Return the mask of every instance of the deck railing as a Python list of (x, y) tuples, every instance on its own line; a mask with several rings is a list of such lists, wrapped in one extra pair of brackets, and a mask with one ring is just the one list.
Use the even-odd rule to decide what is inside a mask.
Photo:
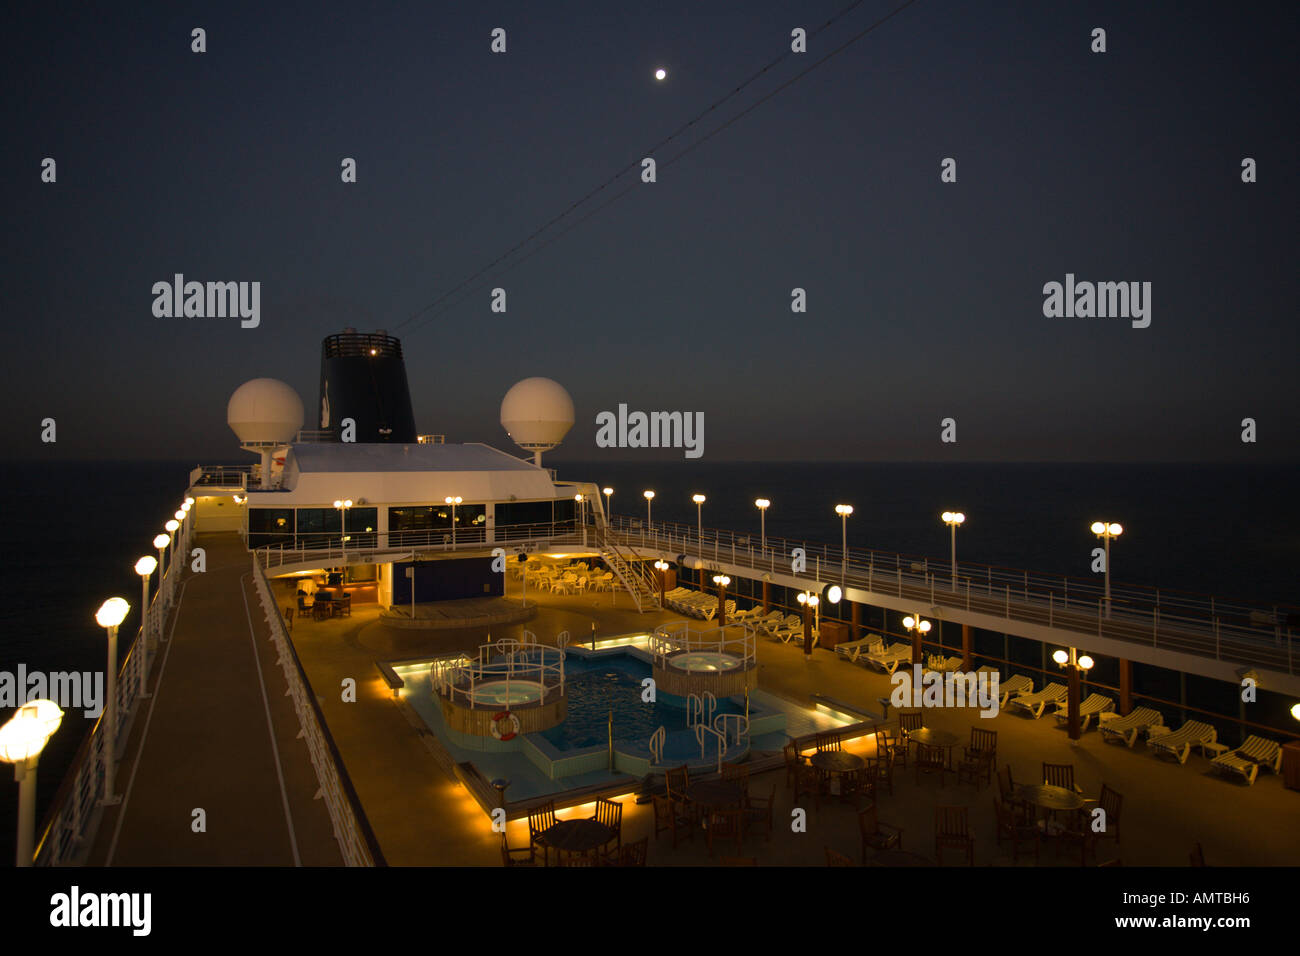
[[(1267, 607), (1170, 590), (1112, 583), (1108, 609), (1102, 582), (959, 561), (955, 583), (949, 561), (937, 562), (898, 553), (841, 548), (768, 536), (765, 548), (750, 536), (659, 521), (649, 528), (638, 519), (616, 516), (611, 521), (613, 540), (669, 555), (749, 571), (756, 577), (765, 573), (786, 575), (812, 587), (836, 584), (915, 601), (918, 609), (949, 607), (1016, 621), (1297, 674), (1292, 607), (1279, 605)], [(793, 572), (791, 554), (797, 547), (803, 550), (806, 570)]]
[(285, 631), (284, 623), (262, 568), (255, 559), (253, 577), (300, 726), (344, 862), (348, 866), (368, 866), (385, 865), (385, 860), (321, 713), (314, 694), (294, 648)]
[(743, 667), (747, 669), (755, 664), (755, 636), (752, 630), (744, 627), (737, 636), (733, 627), (730, 632), (724, 627), (698, 628), (688, 621), (682, 620), (661, 625), (655, 629), (649, 640), (649, 649), (654, 665), (660, 667), (666, 666), (670, 657), (684, 652), (705, 652), (722, 653), (740, 659)]
[(477, 695), (482, 684), (489, 683), (505, 683), (507, 704), (492, 705), (508, 712), (512, 709), (510, 689), (512, 681), (541, 686), (541, 701), (547, 701), (564, 694), (566, 653), (563, 648), (506, 638), (480, 645), (478, 659), (464, 657), (438, 659), (432, 664), (430, 670), (431, 681), (436, 692), (452, 701), (467, 707), (483, 704)]

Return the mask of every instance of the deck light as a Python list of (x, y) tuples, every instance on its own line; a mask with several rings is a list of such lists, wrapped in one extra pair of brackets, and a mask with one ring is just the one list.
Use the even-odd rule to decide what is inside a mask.
[(195, 502), (195, 498), (187, 496), (184, 501), (186, 505), (194, 506)]
[(117, 653), (117, 631), (130, 608), (127, 601), (119, 597), (114, 597), (105, 601), (95, 615), (96, 622), (106, 629), (108, 638), (107, 659), (107, 702), (104, 715), (104, 742), (102, 747), (104, 776), (104, 793), (103, 804), (107, 806), (121, 801), (114, 793), (114, 777), (116, 754), (117, 693), (116, 687), (118, 670)]
[(32, 867), (35, 839), (35, 800), (36, 772), (39, 756), (49, 739), (60, 725), (63, 712), (53, 700), (41, 699), (25, 703), (0, 729), (0, 760), (14, 765), (15, 781), (19, 783), (19, 801), (15, 863), (16, 867)]
[(141, 557), (134, 566), (135, 571), (142, 579), (141, 626), (141, 648), (142, 658), (139, 670), (140, 678), (140, 697), (150, 696), (146, 693), (148, 666), (149, 630), (149, 578), (158, 565), (157, 559), (147, 555)]
[(179, 522), (173, 518), (167, 521), (164, 526), (167, 531), (174, 533), (179, 527)]
[(770, 500), (765, 498), (759, 498), (755, 500), (755, 505), (760, 511), (761, 535), (761, 549), (764, 553), (766, 549), (765, 538), (765, 513), (767, 509), (771, 504)]
[(843, 594), (842, 588), (837, 585), (831, 585), (827, 590), (826, 595), (828, 602), (832, 604), (838, 604), (842, 598)]
[(1079, 667), (1086, 671), (1092, 669), (1094, 662), (1090, 656), (1084, 655), (1077, 658), (1077, 662)]
[(642, 493), (646, 500), (647, 508), (647, 520), (646, 524), (648, 529), (652, 528), (651, 513), (651, 505), (656, 493), (651, 490), (646, 490)]
[(612, 504), (611, 500), (614, 489), (611, 487), (603, 487), (602, 492), (606, 497), (606, 519), (607, 523), (612, 514)]
[(724, 587), (731, 583), (731, 578), (726, 575), (715, 575), (713, 578), (714, 583)]
[(702, 505), (706, 499), (705, 495), (697, 493), (692, 496), (692, 500), (697, 506), (697, 529), (699, 541), (699, 545), (701, 556), (703, 553), (702, 528)]
[(1124, 530), (1119, 523), (1098, 521), (1091, 524), (1090, 528), (1093, 533), (1104, 540), (1105, 551), (1104, 588), (1105, 617), (1109, 619), (1111, 615), (1110, 574), (1110, 545), (1111, 539), (1120, 536)]
[(1053, 660), (1059, 665), (1064, 666), (1069, 660), (1069, 653), (1063, 649), (1059, 649), (1053, 653)]
[(846, 585), (847, 563), (847, 518), (852, 515), (854, 510), (851, 505), (843, 504), (838, 504), (835, 508), (836, 513), (842, 518), (842, 554), (841, 585)]
[(193, 506), (193, 502), (192, 499), (187, 499), (182, 503), (181, 508), (182, 512), (186, 514), (190, 511)]
[(1293, 705), (1290, 712), (1294, 719), (1300, 720), (1300, 702)]
[(179, 523), (184, 521), (185, 517), (185, 512), (179, 509), (173, 515), (175, 520)]
[(960, 512), (945, 511), (940, 518), (950, 527), (951, 535), (951, 566), (952, 586), (955, 594), (957, 588), (957, 567), (955, 543), (956, 530), (965, 520), (965, 514)]

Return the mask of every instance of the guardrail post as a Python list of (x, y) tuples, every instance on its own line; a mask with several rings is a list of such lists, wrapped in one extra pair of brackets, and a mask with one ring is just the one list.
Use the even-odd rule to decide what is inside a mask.
[(1154, 609), (1153, 618), (1153, 647), (1157, 647), (1159, 615), (1159, 608), (1158, 606)]
[(1054, 593), (1049, 592), (1049, 627), (1053, 626), (1054, 610)]
[(1004, 616), (1010, 620), (1009, 603), (1009, 585), (1007, 585), (1005, 595), (1005, 605)]

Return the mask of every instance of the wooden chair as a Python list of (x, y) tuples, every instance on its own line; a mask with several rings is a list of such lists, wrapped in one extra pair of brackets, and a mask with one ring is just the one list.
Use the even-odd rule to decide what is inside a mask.
[(886, 728), (877, 727), (875, 733), (877, 756), (883, 756), (887, 758), (890, 769), (896, 766), (907, 767), (908, 747), (906, 741), (892, 737)]
[(598, 798), (596, 802), (596, 811), (592, 819), (613, 829), (615, 835), (610, 839), (615, 845), (615, 852), (621, 849), (621, 819), (623, 807), (621, 803), (603, 798)]
[(661, 832), (668, 830), (672, 831), (673, 847), (675, 849), (682, 838), (693, 840), (696, 830), (693, 819), (682, 809), (677, 801), (667, 796), (654, 795), (652, 799), (654, 808), (655, 821), (654, 835), (657, 840)]
[(622, 867), (646, 867), (649, 837), (644, 837), (638, 840), (623, 846), (616, 853), (611, 855), (607, 861), (610, 865)]
[(899, 715), (900, 737), (905, 740), (911, 732), (924, 728), (924, 714), (922, 710), (916, 710), (914, 711), (900, 711)]
[(1035, 821), (1024, 816), (1018, 806), (1005, 803), (995, 795), (994, 803), (997, 826), (997, 841), (999, 845), (1006, 839), (1011, 839), (1013, 843), (1013, 862), (1018, 862), (1018, 851), (1020, 842), (1029, 841), (1033, 843), (1035, 864), (1039, 862), (1041, 833)]
[(1048, 829), (1057, 842), (1057, 857), (1066, 846), (1078, 849), (1080, 866), (1086, 866), (1088, 851), (1093, 848), (1095, 835), (1090, 827), (1091, 815), (1086, 809), (1056, 813), (1055, 820)]
[(972, 726), (970, 744), (963, 748), (963, 757), (958, 766), (958, 781), (968, 777), (978, 788), (981, 780), (991, 783), (993, 774), (996, 769), (996, 754), (997, 732)]
[(1114, 839), (1118, 847), (1120, 839), (1120, 818), (1123, 799), (1122, 795), (1103, 784), (1098, 802), (1099, 807), (1104, 811), (1105, 829), (1095, 834), (1097, 840), (1106, 839)]
[(774, 831), (774, 810), (776, 791), (776, 783), (772, 782), (770, 793), (766, 799), (747, 796), (744, 808), (747, 827), (760, 826), (765, 830), (766, 839), (770, 840)]
[(825, 781), (818, 769), (809, 764), (802, 764), (798, 768), (794, 796), (796, 806), (802, 802), (803, 797), (810, 795), (814, 796), (816, 808), (820, 811), (820, 799)]
[(974, 840), (969, 828), (969, 812), (967, 807), (939, 806), (935, 808), (935, 836), (936, 862), (942, 866), (942, 848), (947, 847), (965, 850), (968, 865), (974, 866)]
[[(528, 813), (528, 820), (531, 847), (537, 845), (542, 834), (557, 822), (555, 814), (555, 808), (554, 799)], [(541, 844), (544, 852), (544, 864), (549, 864), (549, 849), (543, 841)]]
[(918, 743), (916, 755), (916, 773), (918, 785), (922, 773), (938, 772), (941, 788), (944, 784), (944, 774), (947, 770), (945, 749), (937, 746), (931, 746)]
[(865, 866), (868, 858), (868, 848), (878, 851), (894, 848), (901, 849), (901, 841), (902, 829), (888, 824), (879, 823), (876, 804), (872, 802), (863, 807), (858, 813), (858, 819), (861, 841), (862, 862)]
[(531, 841), (527, 847), (512, 848), (508, 845), (506, 833), (503, 829), (501, 836), (501, 852), (503, 866), (535, 865), (535, 846)]
[(796, 784), (797, 770), (800, 765), (807, 763), (807, 759), (799, 752), (798, 745), (795, 740), (790, 740), (782, 750), (785, 758), (786, 780), (787, 787), (792, 787)]
[(1082, 789), (1075, 785), (1073, 764), (1054, 764), (1043, 762), (1044, 784), (1061, 787), (1081, 793)]
[(838, 752), (842, 750), (842, 735), (838, 732), (824, 732), (815, 734), (815, 744), (817, 753), (828, 751)]
[(825, 845), (824, 849), (828, 868), (833, 867), (844, 866), (851, 867), (855, 865), (851, 858), (834, 850)]
[(746, 764), (728, 764), (722, 766), (721, 781), (738, 784), (744, 794), (748, 795), (750, 767)]
[(711, 810), (708, 818), (707, 841), (709, 856), (713, 857), (715, 841), (734, 840), (737, 854), (741, 852), (744, 833), (744, 811), (737, 808)]
[(666, 770), (665, 776), (667, 792), (670, 797), (679, 800), (687, 800), (690, 783), (689, 768), (683, 764), (680, 768)]

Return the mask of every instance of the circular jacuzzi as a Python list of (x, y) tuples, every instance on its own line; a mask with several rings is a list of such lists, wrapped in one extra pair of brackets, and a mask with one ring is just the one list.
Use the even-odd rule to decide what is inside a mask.
[(513, 680), (511, 681), (492, 681), (475, 685), (472, 694), (472, 703), (476, 705), (493, 706), (515, 705), (538, 702), (543, 698), (543, 686), (540, 682), (525, 680)]
[(674, 668), (692, 673), (714, 673), (735, 670), (741, 666), (741, 660), (729, 654), (718, 652), (695, 651), (676, 655), (669, 658), (669, 664)]

